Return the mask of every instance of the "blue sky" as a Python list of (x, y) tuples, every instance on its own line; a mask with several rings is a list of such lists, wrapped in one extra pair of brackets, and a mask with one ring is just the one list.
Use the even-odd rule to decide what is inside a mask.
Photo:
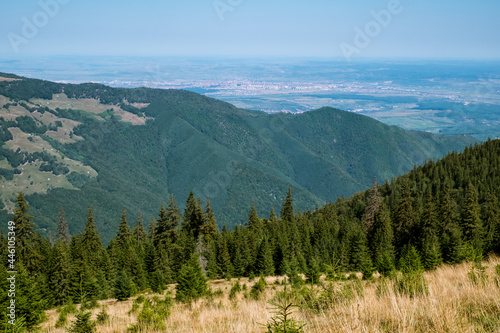
[[(351, 58), (451, 58), (500, 59), (500, 2), (496, 0), (469, 1), (461, 0), (399, 0), (355, 0), (313, 0), (307, 1), (285, 0), (189, 0), (185, 1), (157, 0), (136, 1), (126, 0), (2, 0), (0, 16), (0, 56), (15, 57), (46, 55), (127, 55), (186, 56), (283, 57), (322, 57), (333, 58), (344, 57), (347, 49)], [(371, 12), (386, 13), (391, 8), (397, 8), (388, 20), (386, 15), (382, 24), (377, 22)], [(52, 4), (49, 10), (43, 9), (41, 3)], [(363, 30), (364, 37), (356, 36)], [(31, 24), (37, 29), (28, 29)], [(54, 2), (59, 5), (55, 11)]]

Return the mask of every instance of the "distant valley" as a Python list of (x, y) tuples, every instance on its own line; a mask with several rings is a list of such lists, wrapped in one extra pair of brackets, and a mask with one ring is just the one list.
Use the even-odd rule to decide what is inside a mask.
[(204, 201), (208, 195), (220, 225), (232, 226), (246, 221), (249, 209), (248, 203), (254, 203), (261, 215), (268, 213), (272, 206), (280, 207), (289, 186), (293, 189), (296, 208), (304, 211), (369, 188), (375, 176), (382, 182), (412, 169), (414, 165), (443, 156), (454, 149), (459, 151), (477, 139), (466, 136), (443, 136), (389, 126), (365, 116), (328, 107), (300, 114), (268, 113), (241, 109), (227, 103), (184, 90), (169, 90), (142, 88), (128, 89), (110, 87), (98, 84), (64, 84), (24, 78), (9, 74), (0, 74), (1, 160), (2, 187), (0, 193), (3, 220), (7, 219), (16, 193), (24, 191), (39, 228), (45, 233), (54, 232), (58, 212), (61, 206), (66, 212), (72, 234), (83, 230), (85, 213), (89, 204), (93, 207), (98, 227), (105, 241), (111, 238), (120, 220), (119, 212), (123, 207), (133, 217), (140, 210), (146, 219), (157, 215), (159, 207), (173, 193), (182, 208), (190, 190)]

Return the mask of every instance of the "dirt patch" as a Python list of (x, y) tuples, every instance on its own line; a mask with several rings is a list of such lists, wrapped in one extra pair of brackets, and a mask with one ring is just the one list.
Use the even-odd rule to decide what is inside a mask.
[(8, 82), (15, 81), (19, 81), (22, 79), (8, 78), (0, 76), (0, 82)]

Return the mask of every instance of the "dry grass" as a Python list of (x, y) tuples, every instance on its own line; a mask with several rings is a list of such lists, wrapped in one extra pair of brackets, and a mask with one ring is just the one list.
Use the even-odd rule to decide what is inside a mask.
[(0, 82), (4, 81), (5, 82), (20, 81), (20, 79), (10, 78), (0, 76)]
[(36, 99), (30, 100), (34, 105), (46, 106), (54, 110), (57, 108), (66, 109), (74, 109), (83, 110), (97, 116), (109, 109), (113, 109), (113, 113), (121, 118), (121, 121), (130, 123), (134, 125), (144, 125), (147, 119), (126, 111), (115, 105), (111, 105), (101, 104), (99, 100), (86, 98), (78, 99), (68, 98), (68, 96), (64, 94), (54, 94), (52, 100), (49, 101), (41, 99)]
[[(485, 263), (488, 279), (483, 283), (476, 284), (467, 277), (471, 267), (470, 262), (455, 266), (443, 266), (433, 272), (425, 273), (429, 291), (426, 296), (410, 297), (395, 293), (392, 287), (393, 281), (386, 282), (389, 287), (384, 294), (377, 293), (377, 289), (383, 281), (379, 279), (363, 282), (363, 292), (361, 296), (356, 294), (348, 301), (338, 303), (319, 311), (302, 307), (297, 309), (294, 318), (306, 322), (305, 332), (470, 332), (500, 332), (500, 289), (498, 281), (500, 277), (495, 273), (495, 267), (500, 263), (500, 259), (495, 257)], [(268, 285), (264, 296), (259, 300), (254, 300), (250, 297), (244, 297), (244, 291), (238, 293), (235, 299), (230, 300), (228, 296), (232, 283), (223, 280), (211, 281), (210, 285), (213, 290), (222, 290), (224, 294), (211, 298), (206, 298), (191, 304), (175, 304), (166, 323), (166, 332), (261, 332), (265, 331), (259, 323), (265, 323), (271, 318), (273, 310), (268, 302), (282, 286), (273, 284), (277, 278), (267, 278)], [(98, 332), (127, 332), (127, 327), (136, 322), (136, 314), (129, 314), (133, 301), (119, 302), (107, 300), (100, 303), (108, 305), (109, 322), (98, 327)], [(42, 332), (63, 332), (66, 330), (53, 328), (58, 317), (55, 310), (49, 310), (48, 321), (42, 324)], [(246, 279), (241, 279), (240, 284), (247, 284), (248, 290), (257, 280), (250, 282)], [(100, 309), (95, 309), (93, 313), (94, 320)], [(334, 282), (339, 286), (348, 282)], [(68, 317), (71, 323), (74, 317)]]

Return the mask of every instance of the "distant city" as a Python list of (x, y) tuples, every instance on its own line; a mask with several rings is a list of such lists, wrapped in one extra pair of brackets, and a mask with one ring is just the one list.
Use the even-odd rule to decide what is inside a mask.
[(364, 114), (389, 124), (411, 129), (444, 134), (467, 134), (482, 139), (500, 136), (500, 62), (441, 60), (357, 62), (349, 63), (340, 60), (310, 59), (223, 59), (145, 58), (130, 57), (96, 58), (59, 57), (53, 58), (19, 59), (0, 59), (0, 71), (66, 83), (94, 82), (116, 87), (134, 88), (141, 87), (168, 89), (185, 89), (228, 102), (242, 108), (258, 110), (270, 113), (281, 112), (300, 113), (327, 106)]

